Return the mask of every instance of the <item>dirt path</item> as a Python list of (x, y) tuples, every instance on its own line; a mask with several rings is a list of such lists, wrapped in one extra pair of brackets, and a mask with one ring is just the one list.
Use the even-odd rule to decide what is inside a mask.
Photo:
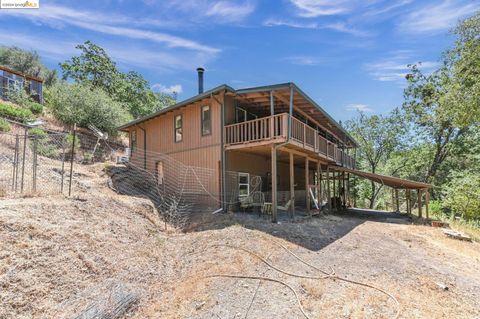
[[(321, 217), (299, 223), (286, 223), (275, 225), (254, 216), (216, 215), (215, 221), (186, 234), (170, 234), (163, 232), (163, 226), (148, 200), (118, 195), (106, 188), (104, 179), (97, 177), (85, 182), (85, 191), (73, 199), (58, 197), (9, 199), (0, 201), (0, 318), (71, 318), (100, 296), (101, 288), (111, 281), (120, 282), (139, 295), (140, 301), (129, 318), (303, 318), (293, 292), (279, 283), (237, 278), (205, 278), (214, 274), (265, 276), (286, 283), (296, 291), (307, 315), (312, 318), (391, 318), (397, 310), (395, 303), (385, 295), (375, 290), (332, 279), (310, 279), (288, 276), (272, 269), (252, 255), (225, 245), (245, 248), (269, 260), (274, 266), (289, 272), (311, 276), (322, 275), (318, 271), (303, 264), (274, 242), (280, 242), (301, 258), (321, 269), (333, 268), (340, 277), (372, 284), (393, 294), (400, 304), (400, 318), (480, 318), (480, 244), (445, 238), (440, 229), (411, 224), (410, 220), (393, 215), (353, 213), (349, 215)], [(439, 289), (436, 283), (448, 285), (448, 290)]]

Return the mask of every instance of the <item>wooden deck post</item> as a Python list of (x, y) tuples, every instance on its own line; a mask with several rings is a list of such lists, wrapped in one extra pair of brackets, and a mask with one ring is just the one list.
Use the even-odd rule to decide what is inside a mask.
[(309, 181), (309, 162), (308, 157), (305, 157), (305, 188), (306, 194), (305, 198), (306, 202), (306, 210), (310, 215), (310, 200)]
[(294, 198), (295, 194), (294, 183), (294, 154), (291, 152), (289, 152), (289, 161), (290, 189), (291, 210), (291, 216), (294, 217), (295, 211), (295, 203)]
[(422, 191), (421, 189), (417, 189), (417, 193), (418, 209), (418, 214), (419, 218), (422, 218)]
[(429, 191), (427, 188), (425, 191), (425, 207), (426, 219), (429, 219), (429, 202), (430, 196)]
[(409, 189), (405, 189), (406, 203), (407, 208), (406, 208), (407, 210), (407, 214), (411, 214), (411, 190)]
[(272, 193), (272, 222), (276, 223), (277, 221), (277, 157), (275, 145), (271, 145), (271, 167)]
[(320, 213), (322, 202), (322, 181), (321, 170), (321, 166), (320, 162), (317, 162), (317, 202), (319, 210)]
[(399, 197), (399, 192), (397, 188), (395, 190), (396, 207), (396, 212), (400, 213), (398, 212), (400, 212)]
[(332, 209), (331, 197), (330, 186), (330, 177), (329, 166), (327, 166), (326, 176), (327, 188), (327, 201), (329, 213), (331, 213)]
[(337, 191), (336, 186), (336, 179), (337, 175), (335, 171), (332, 171), (332, 180), (333, 186), (332, 184), (333, 192), (333, 208), (336, 212), (337, 211), (337, 207), (336, 194)]

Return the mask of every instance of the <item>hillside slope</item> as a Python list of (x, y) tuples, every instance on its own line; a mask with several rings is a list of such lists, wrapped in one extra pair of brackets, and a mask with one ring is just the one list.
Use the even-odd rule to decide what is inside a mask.
[[(267, 282), (250, 279), (208, 277), (215, 274), (263, 276), (287, 283), (296, 291), (306, 314), (311, 318), (381, 318), (394, 316), (398, 308), (392, 299), (377, 290), (337, 280), (298, 278), (274, 270), (257, 257), (239, 248), (243, 248), (262, 256), (279, 269), (306, 276), (322, 276), (321, 272), (301, 262), (278, 244), (282, 244), (302, 259), (322, 270), (329, 271), (331, 266), (341, 277), (371, 284), (392, 294), (400, 304), (400, 318), (431, 318), (436, 317), (471, 318), (480, 316), (478, 301), (480, 297), (480, 245), (444, 238), (439, 229), (411, 224), (408, 219), (365, 215), (327, 216), (300, 223), (271, 224), (256, 217), (216, 215), (215, 223), (206, 224), (187, 234), (167, 233), (149, 202), (143, 199), (118, 195), (107, 187), (107, 179), (99, 165), (83, 168), (82, 182), (85, 187), (75, 197), (11, 198), (0, 202), (0, 318), (72, 318), (83, 312), (92, 304), (101, 301), (112, 284), (120, 285), (137, 296), (139, 301), (129, 314), (128, 318), (244, 318), (304, 318), (293, 292), (278, 282)], [(436, 283), (445, 283), (450, 290), (441, 290)]]

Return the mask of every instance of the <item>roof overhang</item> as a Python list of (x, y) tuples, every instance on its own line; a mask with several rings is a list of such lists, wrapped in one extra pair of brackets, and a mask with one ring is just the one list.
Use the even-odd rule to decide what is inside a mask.
[(360, 177), (362, 177), (381, 184), (397, 189), (429, 189), (433, 186), (430, 184), (408, 180), (395, 177), (371, 173), (347, 168), (338, 166), (329, 166), (329, 169), (350, 173)]
[(293, 89), (293, 100), (294, 112), (297, 112), (305, 118), (312, 119), (321, 127), (330, 134), (348, 147), (356, 147), (358, 145), (351, 135), (336, 121), (319, 105), (298, 87), (293, 83), (283, 83), (274, 85), (240, 89), (236, 91), (236, 99), (245, 101), (245, 105), (249, 105), (249, 109), (253, 110), (258, 114), (269, 115), (270, 111), (270, 92), (274, 93), (275, 113), (285, 112), (289, 112), (290, 90)]
[(132, 121), (125, 124), (121, 126), (117, 127), (117, 130), (123, 131), (127, 131), (128, 128), (137, 125), (141, 123), (152, 119), (166, 113), (187, 105), (201, 100), (209, 97), (214, 94), (216, 94), (222, 91), (226, 91), (235, 92), (234, 89), (227, 85), (221, 85), (205, 92), (175, 104), (166, 108), (160, 110), (149, 115)]

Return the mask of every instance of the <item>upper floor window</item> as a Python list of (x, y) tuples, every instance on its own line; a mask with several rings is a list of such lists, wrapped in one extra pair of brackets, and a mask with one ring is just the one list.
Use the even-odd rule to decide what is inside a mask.
[(183, 119), (182, 115), (176, 115), (174, 119), (174, 128), (175, 142), (181, 142), (183, 139)]
[(130, 141), (131, 151), (135, 151), (137, 144), (137, 134), (136, 130), (134, 130), (130, 132)]
[(210, 106), (203, 106), (201, 109), (201, 132), (202, 136), (210, 135), (211, 133), (212, 126), (211, 117), (211, 110)]

